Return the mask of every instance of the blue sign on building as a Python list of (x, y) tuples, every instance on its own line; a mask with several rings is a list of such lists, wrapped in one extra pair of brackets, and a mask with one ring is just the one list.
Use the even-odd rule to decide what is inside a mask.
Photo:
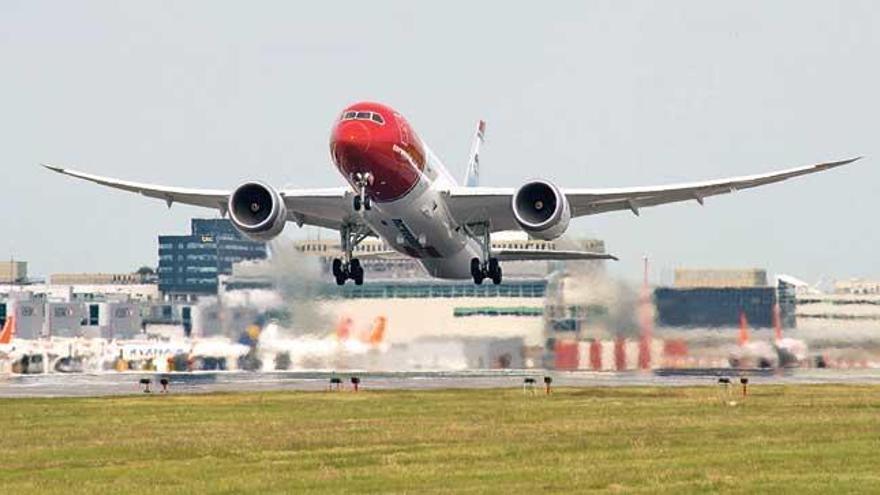
[(164, 294), (197, 295), (217, 294), (219, 275), (231, 274), (233, 264), (244, 260), (263, 259), (267, 257), (266, 243), (249, 240), (236, 230), (230, 221), (225, 219), (192, 219), (191, 228), (191, 235), (173, 235), (159, 236), (159, 265), (158, 270), (159, 288)]

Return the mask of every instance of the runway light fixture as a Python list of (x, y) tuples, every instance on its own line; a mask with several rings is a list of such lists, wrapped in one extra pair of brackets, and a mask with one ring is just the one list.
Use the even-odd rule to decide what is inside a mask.
[(533, 395), (535, 392), (535, 388), (536, 382), (535, 378), (531, 377), (526, 377), (523, 381), (523, 393), (531, 392)]
[(139, 383), (144, 386), (144, 388), (143, 392), (146, 393), (152, 393), (152, 392), (150, 388), (151, 383), (151, 379), (147, 378), (143, 378), (139, 380)]
[(359, 390), (360, 378), (356, 376), (351, 376), (350, 380), (353, 386), (353, 391), (356, 392)]
[(169, 382), (168, 378), (162, 377), (159, 382), (162, 388), (162, 393), (168, 393), (168, 390)]
[(749, 379), (746, 377), (740, 377), (740, 382), (742, 386), (742, 396), (745, 397), (748, 395), (748, 389)]
[(339, 377), (331, 377), (329, 383), (330, 381), (329, 389), (327, 390), (340, 390), (341, 385), (342, 381)]
[(720, 377), (718, 380), (719, 387), (720, 385), (719, 397), (722, 402), (727, 403), (730, 397), (731, 391), (731, 379), (728, 377)]
[(553, 379), (549, 376), (545, 376), (543, 379), (545, 386), (545, 394), (550, 396), (551, 392), (551, 386)]

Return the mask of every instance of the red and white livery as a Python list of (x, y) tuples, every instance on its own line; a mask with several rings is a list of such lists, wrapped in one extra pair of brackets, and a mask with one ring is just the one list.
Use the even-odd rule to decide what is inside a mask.
[(848, 164), (857, 159), (830, 162), (757, 175), (675, 185), (597, 189), (560, 187), (546, 180), (533, 179), (517, 188), (479, 186), (479, 153), (486, 125), (481, 121), (475, 133), (465, 180), (460, 185), (400, 113), (382, 103), (360, 102), (343, 109), (333, 126), (329, 143), (331, 159), (348, 186), (325, 189), (280, 189), (258, 181), (249, 181), (232, 190), (171, 187), (118, 180), (48, 165), (44, 165), (53, 171), (116, 188), (163, 200), (169, 205), (180, 203), (216, 209), (228, 217), (242, 233), (257, 240), (268, 240), (280, 234), (287, 222), (329, 228), (340, 232), (344, 256), (333, 263), (333, 275), (340, 286), (350, 279), (363, 284), (363, 271), (358, 260), (351, 255), (355, 246), (369, 236), (379, 237), (395, 250), (417, 259), (433, 277), (455, 279), (472, 278), (478, 285), (488, 278), (496, 284), (502, 281), (502, 260), (557, 259), (616, 259), (611, 255), (578, 251), (492, 250), (490, 234), (506, 230), (521, 230), (536, 238), (550, 240), (564, 234), (571, 218), (627, 209), (638, 215), (640, 208), (681, 201), (695, 201), (703, 205), (704, 198), (776, 182)]

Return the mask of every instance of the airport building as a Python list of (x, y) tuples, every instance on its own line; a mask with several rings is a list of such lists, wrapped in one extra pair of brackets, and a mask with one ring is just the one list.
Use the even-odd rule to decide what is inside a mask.
[[(372, 280), (377, 278), (388, 279), (410, 279), (414, 277), (430, 279), (417, 260), (395, 252), (380, 239), (366, 239), (354, 249), (354, 257), (362, 256), (361, 263), (365, 272), (365, 279)], [(523, 232), (502, 232), (492, 235), (492, 248), (497, 249), (519, 249), (541, 251), (567, 249), (604, 253), (605, 249), (604, 241), (597, 239), (560, 240), (546, 241), (530, 238)], [(318, 257), (321, 261), (325, 272), (330, 274), (330, 265), (333, 259), (341, 257), (342, 253), (338, 239), (314, 239), (295, 242), (294, 249), (303, 254)], [(561, 262), (543, 261), (505, 262), (504, 267), (504, 277), (544, 277), (560, 266)]]
[(851, 280), (837, 281), (834, 285), (834, 294), (851, 294), (874, 295), (880, 295), (880, 281), (860, 279), (849, 279)]
[(58, 273), (49, 275), (49, 285), (123, 285), (144, 284), (149, 282), (149, 275), (138, 273)]
[(15, 316), (15, 332), (17, 338), (32, 339), (47, 337), (131, 338), (142, 330), (141, 310), (144, 306), (142, 302), (124, 298), (109, 298), (104, 295), (92, 294), (87, 298), (78, 297), (66, 298), (51, 298), (45, 293), (36, 293), (28, 291), (20, 291), (5, 295), (0, 301), (0, 323), (4, 323), (8, 316)]
[[(296, 241), (292, 249), (303, 256), (294, 261), (300, 267), (313, 263), (307, 274), (296, 274), (297, 291), (307, 291), (307, 300), (316, 300), (315, 309), (329, 319), (321, 323), (325, 332), (341, 320), (349, 319), (362, 330), (381, 317), (386, 321), (388, 343), (418, 345), (424, 348), (454, 347), (465, 340), (498, 350), (517, 338), (525, 347), (524, 352), (512, 358), (505, 352), (500, 352), (498, 359), (485, 357), (484, 363), (525, 363), (530, 366), (542, 366), (542, 351), (548, 339), (548, 325), (556, 328), (551, 334), (559, 333), (566, 325), (556, 320), (571, 319), (568, 314), (554, 315), (558, 304), (548, 304), (548, 288), (563, 279), (573, 288), (575, 279), (602, 276), (605, 264), (600, 261), (568, 262), (505, 262), (505, 281), (499, 285), (488, 283), (476, 285), (470, 280), (440, 280), (429, 277), (415, 260), (393, 252), (379, 240), (369, 239), (360, 244), (355, 251), (368, 275), (365, 285), (347, 284), (341, 287), (334, 285), (329, 275), (330, 261), (341, 254), (337, 239)], [(272, 261), (236, 263), (231, 276), (222, 278), (221, 296), (228, 298), (238, 290), (271, 291), (278, 283), (278, 252)], [(588, 239), (572, 241), (539, 241), (518, 233), (493, 236), (494, 248), (532, 249), (537, 250), (576, 249), (605, 252), (602, 240)], [(578, 308), (578, 317), (589, 321), (589, 326), (609, 313), (591, 301), (588, 308)], [(580, 303), (569, 301), (562, 305), (575, 306)]]
[(167, 298), (190, 300), (202, 295), (217, 295), (219, 276), (231, 274), (233, 264), (244, 260), (263, 259), (267, 257), (267, 248), (265, 243), (252, 241), (246, 238), (235, 229), (231, 222), (225, 219), (192, 219), (190, 235), (159, 235), (158, 244), (159, 261), (158, 270), (159, 289)]
[(880, 293), (864, 293), (860, 292), (827, 294), (816, 292), (810, 293), (801, 293), (797, 295), (797, 314), (798, 328), (807, 331), (814, 331), (818, 335), (830, 335), (846, 333), (851, 335), (860, 334), (868, 335), (872, 333), (876, 335), (880, 330)]
[(655, 289), (654, 298), (657, 314), (657, 324), (662, 327), (713, 328), (739, 327), (741, 314), (745, 315), (749, 325), (756, 328), (770, 328), (774, 326), (774, 306), (779, 303), (783, 328), (795, 326), (793, 289), (783, 281), (774, 286), (768, 285), (766, 270), (756, 269), (733, 270), (727, 269), (676, 269), (674, 287), (663, 287)]
[(11, 261), (0, 261), (0, 284), (7, 284), (22, 283), (27, 281), (27, 262), (10, 260)]

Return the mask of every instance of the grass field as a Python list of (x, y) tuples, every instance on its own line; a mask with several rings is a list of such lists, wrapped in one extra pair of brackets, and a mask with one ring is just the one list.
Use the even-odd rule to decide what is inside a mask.
[(880, 387), (864, 386), (754, 386), (748, 399), (733, 406), (721, 402), (717, 388), (597, 388), (556, 390), (552, 396), (525, 396), (520, 390), (364, 391), (357, 393), (289, 392), (100, 398), (0, 400), (0, 493), (111, 493), (274, 492), (518, 493), (591, 491), (632, 492), (734, 492), (827, 493), (880, 491)]

